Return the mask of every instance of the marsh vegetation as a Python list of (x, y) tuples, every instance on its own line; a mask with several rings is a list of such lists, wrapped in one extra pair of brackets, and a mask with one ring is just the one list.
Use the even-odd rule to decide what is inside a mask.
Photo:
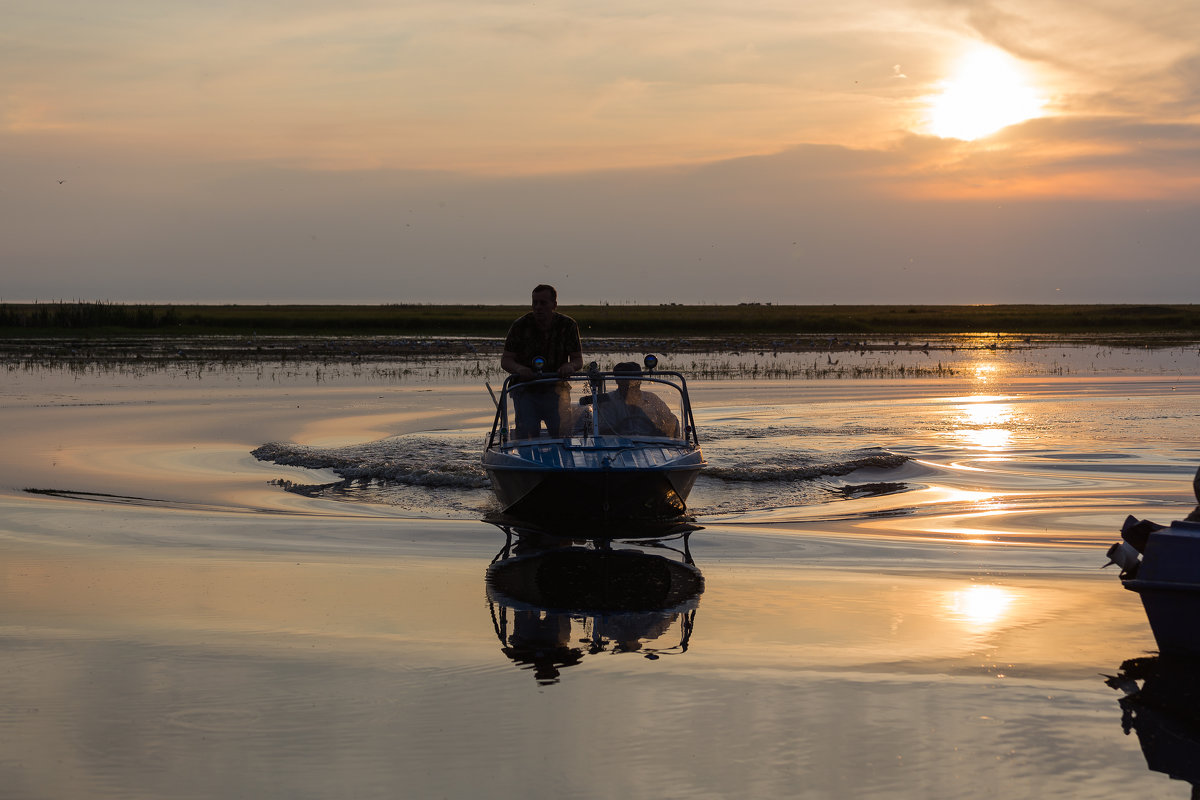
[[(735, 305), (563, 305), (560, 310), (576, 318), (587, 336), (698, 336), (903, 335), (981, 333), (1065, 334), (1142, 333), (1195, 335), (1200, 332), (1200, 305), (1140, 305), (808, 306), (743, 303)], [(187, 305), (92, 302), (0, 303), (0, 338), (36, 336), (188, 335), (501, 336), (513, 319), (528, 310), (524, 305)]]

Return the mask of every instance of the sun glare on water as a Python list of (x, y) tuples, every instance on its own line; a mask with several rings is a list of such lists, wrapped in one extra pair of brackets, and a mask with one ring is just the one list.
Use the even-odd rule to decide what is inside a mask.
[(947, 593), (945, 600), (945, 607), (952, 617), (978, 628), (985, 628), (1003, 620), (1015, 598), (1015, 593), (1000, 586), (988, 585), (975, 585), (964, 589)]
[(1005, 127), (1039, 116), (1045, 103), (1034, 88), (1028, 86), (1016, 62), (1000, 50), (982, 49), (969, 54), (960, 61), (953, 76), (940, 84), (940, 92), (930, 98), (929, 132), (941, 138), (952, 138), (970, 141), (989, 135)]

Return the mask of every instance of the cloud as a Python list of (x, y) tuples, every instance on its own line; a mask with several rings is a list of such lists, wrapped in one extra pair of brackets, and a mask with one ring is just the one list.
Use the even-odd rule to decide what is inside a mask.
[(73, 18), (18, 0), (0, 50), (0, 77), (44, 119), (97, 139), (130, 142), (204, 159), (277, 159), (326, 167), (439, 167), (509, 173), (692, 162), (774, 151), (798, 142), (881, 141), (905, 123), (900, 119), (877, 122), (904, 102), (885, 81), (902, 51), (929, 52), (932, 35), (894, 11), (882, 12), (869, 3), (853, 2), (832, 11), (771, 4), (708, 3), (610, 4), (600, 7), (459, 2), (392, 5), (356, 2), (330, 9), (302, 3), (205, 4), (154, 10), (131, 1), (108, 4), (105, 14)]
[[(498, 301), (519, 286), (550, 278), (579, 300), (870, 302), (980, 302), (1193, 297), (1197, 279), (1178, 265), (1197, 243), (1187, 215), (1197, 200), (1198, 11), (1189, 2), (1093, 5), (1054, 1), (805, 4), (724, 0), (519, 5), (481, 0), (424, 3), (269, 1), (163, 5), (117, 0), (98, 10), (61, 0), (12, 0), (0, 38), (0, 171), (0, 252), (7, 296), (182, 300)], [(985, 41), (1023, 56), (1054, 112), (970, 144), (913, 134), (926, 100), (957, 55)]]

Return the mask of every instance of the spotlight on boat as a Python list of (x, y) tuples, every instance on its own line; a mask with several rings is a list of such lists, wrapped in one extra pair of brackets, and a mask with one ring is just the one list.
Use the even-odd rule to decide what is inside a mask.
[(657, 365), (658, 361), (657, 357), (652, 354), (647, 354), (644, 358), (644, 364), (647, 371), (653, 371)]
[(532, 365), (535, 373), (541, 373), (543, 370), (546, 362), (543, 357), (538, 356), (533, 359)]

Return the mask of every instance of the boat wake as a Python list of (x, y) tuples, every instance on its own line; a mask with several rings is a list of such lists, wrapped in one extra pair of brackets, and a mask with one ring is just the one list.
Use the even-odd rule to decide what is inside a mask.
[(346, 480), (371, 481), (388, 481), (398, 485), (471, 489), (488, 488), (488, 480), (478, 460), (478, 435), (449, 433), (442, 435), (429, 434), (397, 436), (367, 444), (335, 448), (324, 448), (288, 443), (267, 443), (251, 452), (258, 460), (289, 466), (331, 470)]
[[(334, 482), (277, 482), (286, 490), (312, 497), (362, 503), (377, 503), (430, 516), (464, 518), (495, 512), (496, 505), (488, 490), (490, 485), (479, 459), (479, 433), (474, 431), (450, 431), (400, 435), (365, 444), (328, 448), (285, 442), (266, 443), (251, 452), (259, 461), (333, 472), (342, 480)], [(706, 445), (709, 460), (689, 509), (696, 515), (746, 513), (901, 492), (910, 487), (902, 478), (893, 476), (910, 458), (874, 447), (832, 452), (797, 447), (792, 436), (758, 437), (751, 443), (721, 436)], [(863, 481), (851, 480), (861, 471), (866, 471)]]
[(909, 460), (907, 456), (875, 449), (834, 453), (816, 453), (799, 451), (785, 452), (772, 452), (767, 459), (752, 452), (739, 451), (722, 460), (719, 465), (711, 464), (704, 474), (711, 478), (716, 478), (729, 482), (791, 482), (845, 476), (862, 469), (893, 469), (901, 466)]

